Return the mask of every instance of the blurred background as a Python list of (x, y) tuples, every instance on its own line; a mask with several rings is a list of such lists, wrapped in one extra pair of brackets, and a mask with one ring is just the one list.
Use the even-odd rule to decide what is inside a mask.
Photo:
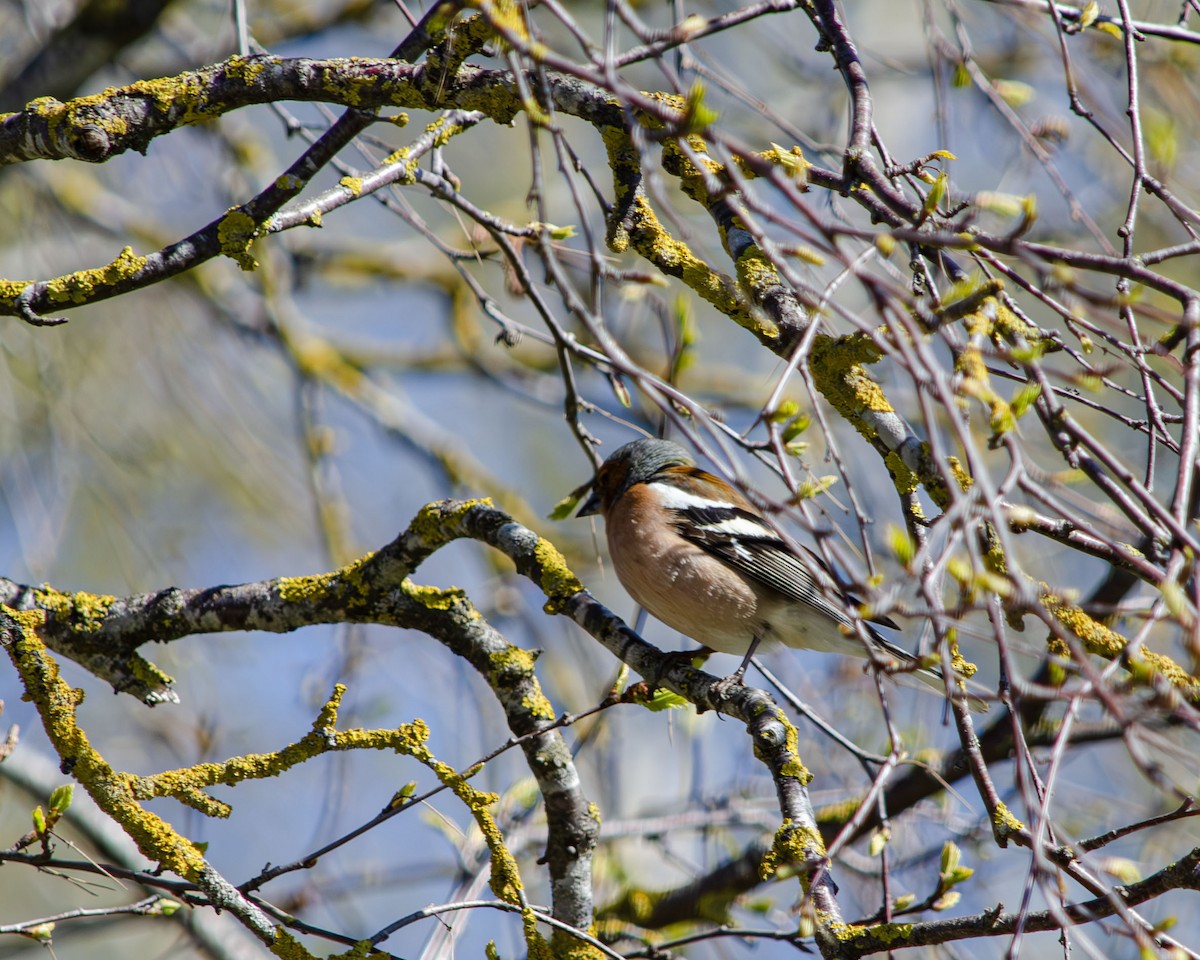
[[(395, 538), (427, 501), (483, 495), (558, 544), (589, 589), (632, 623), (638, 614), (607, 567), (600, 523), (548, 520), (552, 507), (593, 472), (563, 417), (565, 387), (543, 323), (485, 232), (418, 187), (367, 196), (306, 227), (258, 241), (254, 273), (220, 258), (165, 284), (70, 311), (68, 325), (42, 330), (5, 318), (0, 343), (0, 573), (19, 582), (121, 595), (328, 571)], [(1016, 222), (1004, 198), (1036, 197), (1036, 240), (1099, 250), (1126, 217), (1129, 171), (1095, 128), (1070, 112), (1054, 25), (1033, 4), (868, 0), (846, 10), (872, 85), (879, 136), (898, 165), (943, 149), (957, 195), (987, 194), (978, 221), (1000, 234)], [(393, 727), (419, 717), (430, 723), (433, 753), (461, 770), (504, 743), (503, 716), (485, 682), (428, 635), (382, 627), (318, 627), (287, 633), (194, 636), (142, 652), (174, 676), (181, 702), (148, 709), (64, 661), (67, 678), (87, 692), (80, 722), (114, 767), (141, 774), (280, 747), (303, 736), (336, 682), (348, 685), (340, 726)], [(68, 161), (11, 164), (0, 171), (0, 276), (43, 279), (109, 262), (126, 245), (143, 254), (189, 234), (272, 182), (337, 111), (288, 102), (239, 110), (96, 167)], [(636, 364), (671, 381), (735, 432), (752, 432), (777, 385), (804, 416), (822, 416), (785, 363), (675, 280), (597, 277), (586, 234), (604, 235), (603, 209), (576, 175), (574, 192), (543, 141), (533, 177), (530, 130), (522, 117), (511, 128), (487, 121), (446, 146), (443, 158), (474, 205), (518, 225), (538, 219), (577, 228), (558, 256)], [(621, 707), (566, 730), (606, 837), (597, 857), (597, 904), (614, 901), (628, 883), (667, 888), (706, 871), (778, 825), (773, 787), (738, 725), (707, 714)], [(155, 3), (0, 2), (0, 97), (9, 111), (40, 95), (65, 99), (218, 61), (239, 51), (236, 11), (227, 3), (180, 0)], [(702, 79), (723, 130), (760, 150), (797, 143), (811, 161), (839, 169), (848, 98), (805, 17), (791, 12), (758, 18), (622, 72), (625, 81), (653, 90)], [(462, 806), (442, 796), (268, 887), (269, 900), (317, 925), (362, 937), (421, 906), (485, 894), (486, 855)], [(212, 791), (235, 808), (229, 820), (211, 820), (168, 800), (150, 807), (207, 849), (214, 866), (234, 882), (313, 850), (376, 814), (405, 782), (432, 783), (425, 769), (401, 758), (353, 753), (321, 758), (274, 780)], [(543, 595), (488, 549), (463, 541), (438, 552), (415, 575), (419, 583), (460, 586), (513, 644), (541, 650), (538, 675), (557, 713), (585, 712), (605, 698), (620, 664), (568, 620), (543, 615)], [(916, 805), (892, 838), (891, 893), (929, 894), (945, 839), (960, 842), (976, 872), (955, 911), (1020, 905), (1030, 858), (999, 857), (979, 798), (954, 791)], [(1146, 779), (1119, 740), (1083, 749), (1056, 772), (1058, 822), (1086, 836), (1158, 811), (1196, 779), (1186, 743), (1163, 734), (1157, 759), (1173, 788)], [(829, 457), (832, 444), (872, 525), (856, 525), (842, 485), (812, 503), (811, 524), (842, 530), (913, 598), (887, 546), (889, 528), (904, 525), (892, 481), (850, 426), (831, 415), (803, 434), (792, 469), (802, 482), (840, 473)], [(1196, 44), (1152, 38), (1138, 47), (1147, 166), (1190, 208), (1198, 202)], [(411, 27), (393, 2), (253, 2), (245, 4), (249, 35), (274, 55), (385, 57)], [(787, 650), (764, 658), (785, 685), (866, 750), (888, 751), (873, 684), (858, 662)], [(59, 924), (52, 949), (58, 958), (219, 955), (223, 950), (170, 922), (115, 918)], [(65, 782), (11, 669), (0, 671), (3, 724), (21, 726), (12, 779), (0, 780), (0, 836), (17, 838), (44, 797), (19, 786)], [(500, 815), (537, 903), (549, 899), (536, 861), (545, 842), (537, 795), (518, 751), (489, 762), (477, 785), (501, 793)], [(10, 865), (0, 871), (0, 924), (136, 898), (116, 883), (88, 885)], [(494, 938), (502, 957), (524, 953), (519, 917), (461, 914), (449, 930), (433, 919), (403, 929), (381, 946), (399, 956), (476, 955)], [(643, 430), (658, 431), (663, 415), (633, 384), (628, 408), (605, 372), (578, 365), (579, 391), (602, 456)], [(1072, 40), (1071, 79), (1101, 122), (1119, 128), (1126, 104), (1122, 41), (1095, 30)], [(818, 805), (858, 796), (871, 781), (857, 761), (809, 724), (801, 724), (801, 748)], [(957, 742), (938, 698), (896, 688), (889, 695), (911, 757), (933, 759)], [(649, 168), (660, 217), (702, 257), (732, 273), (710, 220), (660, 169)], [(835, 258), (796, 266), (817, 291), (837, 286), (829, 333), (874, 324), (869, 285), (844, 280)], [(1024, 571), (1083, 595), (1105, 576), (1104, 563), (1018, 539)], [(875, 859), (858, 843), (834, 866), (847, 918), (872, 915), (881, 898)], [(1162, 835), (1141, 834), (1111, 848), (1113, 870), (1149, 871), (1197, 839), (1186, 820)], [(734, 909), (740, 926), (794, 929), (795, 880), (761, 886)], [(413, 140), (436, 115), (412, 110), (407, 127), (378, 124), (341, 158), (354, 173)], [(603, 142), (586, 123), (563, 117), (564, 140), (610, 199)], [(736, 4), (639, 2), (630, 9), (652, 28), (738, 9)], [(1188, 240), (1178, 218), (1148, 203), (1138, 223), (1138, 245), (1151, 250)], [(994, 689), (998, 668), (982, 618), (963, 619), (963, 651)], [(790, 944), (725, 938), (692, 947), (695, 956), (791, 956)], [(1176, 893), (1145, 909), (1151, 921), (1177, 919), (1174, 936), (1200, 944), (1200, 924)], [(1134, 958), (1139, 943), (1098, 925), (1079, 934), (1084, 954)], [(834, 224), (867, 225), (849, 199), (815, 191), (809, 209)], [(872, 369), (896, 406), (920, 407), (912, 380), (887, 362)], [(613, 25), (601, 3), (570, 4), (577, 26), (596, 39)], [(560, 18), (538, 15), (545, 43), (579, 56)], [(774, 472), (744, 455), (741, 466), (774, 498), (788, 495)], [(1142, 321), (1151, 340), (1168, 330), (1167, 308), (1150, 293)], [(1013, 635), (1021, 668), (1033, 673), (1045, 635)], [(1002, 956), (1012, 943), (1000, 938), (929, 956)], [(1093, 373), (1137, 390), (1138, 374), (1097, 356)], [(1024, 940), (1023, 957), (1062, 956), (1054, 933)], [(1173, 23), (1179, 4), (1133, 3), (1135, 17)], [(671, 651), (691, 643), (650, 620), (644, 636)], [(1132, 429), (1113, 448), (1142, 465), (1146, 442)], [(39, 942), (0, 938), (0, 957), (37, 955)], [(97, 837), (70, 823), (61, 832), (99, 860)], [(598, 247), (612, 270), (655, 272), (631, 254), (617, 258)], [(1101, 404), (1137, 416), (1137, 399), (1112, 390)], [(1186, 281), (1195, 275), (1194, 255), (1157, 268)], [(481, 290), (513, 324), (510, 338), (481, 305)], [(1027, 437), (1031, 465), (1053, 452), (1046, 438)], [(895, 639), (915, 648), (923, 626), (913, 617)], [(587, 332), (557, 303), (556, 320), (583, 339)], [(878, 274), (903, 286), (904, 255)], [(346, 171), (327, 170), (310, 191), (329, 190)], [(526, 252), (533, 281), (549, 292), (545, 270)], [(1083, 409), (1078, 416), (1103, 433), (1106, 413)], [(1183, 651), (1181, 635), (1164, 624), (1156, 638)], [(637, 43), (619, 23), (613, 39), (622, 50)], [(1096, 508), (1097, 521), (1121, 528), (1111, 509)], [(720, 656), (708, 668), (723, 676), (736, 664)], [(1154, 467), (1168, 479), (1177, 467), (1164, 455)], [(947, 50), (971, 52), (956, 68)]]

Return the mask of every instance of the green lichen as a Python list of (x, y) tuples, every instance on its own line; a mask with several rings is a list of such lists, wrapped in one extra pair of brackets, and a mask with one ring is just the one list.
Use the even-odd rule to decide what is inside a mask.
[(864, 422), (861, 415), (865, 410), (880, 413), (893, 412), (893, 408), (879, 386), (866, 372), (863, 365), (877, 363), (882, 357), (882, 351), (867, 335), (857, 334), (836, 338), (821, 334), (814, 338), (810, 362), (810, 367), (819, 390), (832, 405), (868, 439), (874, 439), (875, 429)]
[(259, 224), (247, 213), (239, 207), (232, 207), (218, 224), (218, 238), (222, 254), (234, 260), (243, 271), (252, 271), (258, 267), (258, 262), (250, 252), (252, 243), (257, 239), (261, 232)]
[[(772, 846), (759, 865), (759, 876), (765, 882), (775, 878), (780, 878), (793, 867), (818, 860), (824, 856), (825, 848), (820, 834), (812, 830), (800, 827), (791, 819), (786, 819), (776, 832)], [(803, 882), (807, 884), (807, 878)]]
[(146, 266), (147, 258), (133, 254), (132, 248), (126, 246), (114, 260), (102, 267), (78, 271), (47, 281), (46, 291), (49, 301), (55, 303), (72, 302), (78, 304), (89, 302), (100, 292), (110, 290), (124, 281), (134, 278)]
[(629, 237), (636, 251), (666, 274), (681, 279), (686, 285), (728, 317), (763, 341), (772, 342), (778, 338), (778, 331), (772, 323), (758, 312), (751, 309), (733, 280), (717, 271), (695, 255), (687, 244), (672, 237), (662, 226), (646, 198), (637, 197), (631, 211)]
[(494, 687), (505, 685), (505, 675), (513, 673), (524, 675), (532, 675), (536, 659), (532, 652), (513, 645), (509, 645), (503, 649), (489, 654), (489, 662), (491, 666), (489, 673), (489, 684)]
[(858, 812), (862, 802), (862, 797), (852, 797), (841, 801), (823, 806), (816, 811), (816, 819), (822, 826), (835, 828), (844, 825)]
[[(1081, 641), (1086, 651), (1109, 660), (1115, 659), (1128, 651), (1128, 639), (1086, 613), (1082, 608), (1047, 589), (1042, 598), (1042, 603), (1066, 629)], [(1192, 703), (1200, 703), (1200, 680), (1171, 658), (1151, 650), (1140, 648), (1127, 657), (1125, 665), (1134, 681), (1152, 687), (1158, 677), (1164, 679)], [(1068, 657), (1069, 649), (1059, 640), (1053, 637), (1048, 644), (1049, 652)]]
[(321, 87), (334, 101), (347, 106), (360, 107), (368, 106), (378, 103), (387, 84), (384, 77), (355, 71), (354, 67), (360, 58), (351, 57), (331, 60), (322, 65), (321, 76)]
[(780, 284), (779, 274), (775, 267), (756, 244), (749, 244), (734, 263), (739, 282), (759, 300), (772, 290), (778, 288)]
[(130, 656), (126, 663), (134, 677), (147, 691), (156, 692), (161, 692), (163, 688), (173, 686), (176, 680), (153, 663), (137, 655)]
[(260, 58), (256, 58), (240, 56), (235, 56), (228, 59), (224, 65), (224, 73), (227, 78), (241, 80), (248, 86), (253, 85), (258, 78), (267, 68), (266, 63)]
[(335, 954), (328, 955), (324, 960), (371, 960), (371, 958), (389, 958), (390, 954), (377, 950), (370, 940), (360, 940), (350, 950)]
[[(812, 779), (812, 775), (803, 764), (799, 756), (798, 739), (798, 731), (781, 711), (777, 713), (776, 720), (784, 726), (785, 732), (785, 754), (787, 758), (779, 771), (781, 776), (793, 777), (806, 786)], [(756, 755), (760, 752), (756, 744)]]
[(911, 493), (917, 490), (920, 482), (918, 475), (911, 470), (897, 451), (888, 451), (885, 459), (885, 463), (889, 471), (896, 489), (903, 494)]
[(946, 458), (946, 463), (949, 468), (960, 491), (965, 492), (971, 489), (974, 484), (974, 480), (962, 465), (960, 460), (957, 457), (951, 456)]
[(390, 166), (402, 162), (410, 156), (411, 152), (410, 147), (400, 147), (384, 158), (382, 162), (381, 166)]
[(308, 951), (283, 927), (277, 927), (274, 941), (270, 947), (270, 952), (283, 960), (316, 960), (313, 954)]
[(902, 923), (885, 923), (866, 926), (835, 922), (828, 925), (829, 932), (842, 942), (851, 942), (859, 939), (868, 938), (882, 944), (896, 944), (906, 942), (912, 938), (913, 925)]

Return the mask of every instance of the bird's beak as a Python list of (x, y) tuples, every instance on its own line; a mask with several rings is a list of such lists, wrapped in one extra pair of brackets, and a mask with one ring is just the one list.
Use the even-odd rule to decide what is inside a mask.
[(601, 512), (601, 506), (600, 499), (596, 491), (593, 489), (576, 514), (577, 517), (584, 517), (596, 515)]

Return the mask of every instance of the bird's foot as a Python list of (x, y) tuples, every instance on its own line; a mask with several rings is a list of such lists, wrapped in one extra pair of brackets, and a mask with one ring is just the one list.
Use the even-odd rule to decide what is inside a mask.
[(721, 702), (729, 698), (737, 688), (744, 686), (745, 663), (733, 673), (718, 681), (711, 689), (711, 697), (713, 702)]

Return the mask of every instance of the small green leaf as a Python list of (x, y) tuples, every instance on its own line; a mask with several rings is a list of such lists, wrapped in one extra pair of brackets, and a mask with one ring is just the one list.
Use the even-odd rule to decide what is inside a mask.
[(1036, 96), (1036, 90), (1029, 84), (1021, 81), (1007, 80), (996, 80), (993, 85), (997, 94), (1011, 107), (1018, 108), (1030, 102)]
[(781, 437), (785, 444), (789, 444), (797, 437), (806, 431), (811, 425), (811, 417), (806, 414), (800, 414), (793, 418), (785, 427), (782, 432)]
[(814, 479), (801, 482), (797, 487), (797, 492), (793, 498), (794, 502), (814, 498), (833, 486), (838, 482), (838, 477), (834, 475), (825, 475)]
[(1037, 384), (1028, 384), (1017, 391), (1010, 402), (1010, 406), (1013, 416), (1018, 418), (1022, 417), (1041, 395), (1041, 386)]
[(632, 407), (632, 399), (629, 391), (627, 387), (619, 376), (614, 374), (609, 376), (609, 382), (618, 400), (624, 408), (629, 409)]
[(1099, 5), (1095, 0), (1089, 0), (1082, 9), (1079, 20), (1079, 25), (1081, 30), (1086, 29), (1094, 24), (1098, 18), (1100, 10)]
[(785, 399), (779, 403), (773, 411), (768, 416), (769, 420), (776, 423), (782, 423), (798, 415), (800, 410), (800, 406), (798, 402), (792, 399)]
[(404, 805), (415, 793), (417, 785), (416, 781), (410, 781), (403, 786), (393, 795), (388, 804), (388, 809), (395, 809)]
[(916, 555), (916, 545), (905, 529), (897, 525), (891, 524), (888, 529), (887, 534), (889, 544), (896, 559), (906, 567), (912, 563)]
[(935, 901), (931, 906), (934, 911), (942, 911), (953, 908), (961, 899), (961, 893), (955, 891), (951, 891), (946, 893)]
[(681, 125), (681, 133), (686, 134), (701, 133), (719, 118), (719, 113), (705, 105), (704, 101), (706, 93), (706, 89), (703, 83), (695, 81), (690, 89), (686, 97)]
[(942, 172), (935, 179), (922, 204), (922, 219), (926, 218), (935, 212), (937, 208), (945, 198), (948, 191), (949, 178), (947, 173)]
[(54, 814), (61, 816), (69, 807), (72, 801), (74, 784), (65, 784), (54, 789), (48, 801), (50, 809)]
[(823, 266), (826, 262), (826, 258), (821, 254), (809, 247), (802, 245), (789, 245), (781, 247), (781, 253), (785, 255), (794, 257), (806, 263), (816, 266)]
[(547, 232), (552, 240), (560, 241), (572, 238), (576, 235), (576, 229), (573, 225), (561, 226), (545, 222), (535, 221), (529, 224), (530, 228), (537, 232)]
[(553, 521), (561, 521), (571, 517), (582, 499), (582, 495), (573, 493), (557, 502), (547, 518)]
[(42, 807), (39, 805), (33, 809), (31, 817), (35, 831), (39, 837), (44, 836), (46, 829), (46, 818)]
[(657, 688), (650, 698), (642, 701), (642, 705), (653, 712), (659, 712), (669, 709), (677, 709), (686, 707), (690, 704), (688, 700), (668, 690)]
[(52, 939), (52, 934), (55, 928), (54, 922), (48, 922), (31, 927), (19, 932), (26, 937), (48, 944)]
[(709, 27), (709, 21), (705, 17), (699, 14), (692, 14), (677, 24), (674, 30), (675, 38), (685, 43)]
[(1122, 884), (1133, 884), (1142, 880), (1142, 873), (1135, 862), (1123, 857), (1106, 857), (1101, 860), (1100, 865), (1105, 872), (1117, 878)]
[(959, 847), (951, 841), (945, 841), (941, 855), (940, 866), (940, 873), (944, 875), (957, 868), (961, 860), (961, 851)]
[(1024, 198), (1018, 195), (1008, 193), (992, 191), (981, 191), (973, 197), (975, 206), (983, 210), (1004, 217), (1016, 217), (1022, 213)]

